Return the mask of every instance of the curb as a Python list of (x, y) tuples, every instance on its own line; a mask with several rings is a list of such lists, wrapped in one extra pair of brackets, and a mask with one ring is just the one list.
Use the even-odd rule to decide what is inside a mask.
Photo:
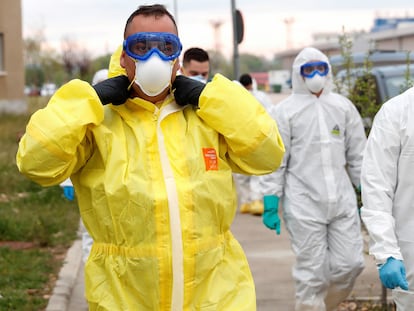
[(48, 304), (45, 311), (65, 311), (67, 310), (70, 299), (76, 280), (78, 273), (82, 263), (82, 241), (78, 238), (69, 249), (67, 253), (65, 258), (64, 263), (59, 273), (52, 295), (49, 300)]

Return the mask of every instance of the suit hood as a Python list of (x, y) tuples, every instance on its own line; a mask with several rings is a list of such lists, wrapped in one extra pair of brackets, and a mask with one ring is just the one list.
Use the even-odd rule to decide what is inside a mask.
[(292, 89), (293, 93), (300, 94), (311, 94), (305, 83), (303, 78), (300, 73), (300, 69), (303, 64), (313, 61), (323, 61), (327, 63), (329, 68), (329, 71), (326, 77), (327, 81), (323, 91), (323, 93), (331, 92), (333, 89), (333, 84), (332, 69), (327, 56), (319, 50), (315, 48), (311, 47), (307, 47), (302, 50), (296, 57), (293, 64), (292, 69)]

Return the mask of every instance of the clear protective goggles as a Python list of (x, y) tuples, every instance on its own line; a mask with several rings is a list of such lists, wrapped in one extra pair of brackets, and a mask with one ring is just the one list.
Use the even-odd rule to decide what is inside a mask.
[(172, 33), (158, 32), (141, 32), (130, 35), (123, 41), (123, 48), (127, 55), (137, 60), (144, 61), (148, 59), (153, 53), (157, 53), (162, 60), (169, 61), (178, 58), (182, 50), (182, 46), (178, 37)]
[(310, 62), (305, 64), (300, 67), (300, 71), (301, 75), (307, 78), (311, 78), (315, 76), (317, 74), (321, 76), (325, 76), (327, 75), (329, 71), (329, 67), (327, 63), (322, 61), (318, 61), (320, 62)]

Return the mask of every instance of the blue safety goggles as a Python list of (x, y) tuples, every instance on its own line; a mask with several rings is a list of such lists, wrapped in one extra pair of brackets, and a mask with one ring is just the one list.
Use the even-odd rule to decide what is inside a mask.
[(318, 61), (320, 62), (310, 62), (305, 64), (300, 67), (300, 71), (301, 75), (307, 78), (311, 78), (315, 76), (317, 74), (321, 76), (325, 76), (327, 75), (329, 71), (329, 67), (327, 63), (322, 61)]
[(123, 48), (127, 54), (129, 56), (137, 60), (144, 61), (148, 59), (153, 53), (157, 53), (161, 59), (166, 61), (173, 60), (179, 57), (182, 50), (182, 46), (180, 41), (178, 37), (172, 33), (158, 32), (140, 32), (131, 35), (126, 38), (123, 43)]

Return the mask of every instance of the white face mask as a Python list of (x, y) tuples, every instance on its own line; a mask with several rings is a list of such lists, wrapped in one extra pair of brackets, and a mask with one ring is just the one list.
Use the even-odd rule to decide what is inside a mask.
[(135, 82), (147, 96), (156, 96), (163, 92), (170, 84), (172, 74), (172, 70), (174, 65), (174, 61), (163, 61), (155, 52), (148, 60), (144, 61), (136, 61), (135, 64), (136, 68), (135, 73)]
[(201, 82), (205, 84), (207, 83), (207, 79), (206, 79), (200, 74), (201, 75), (189, 76), (189, 78), (190, 78), (197, 81)]
[(317, 74), (314, 77), (310, 78), (305, 78), (305, 83), (308, 89), (313, 93), (318, 93), (324, 88), (326, 81), (326, 76), (323, 76), (323, 77)]

